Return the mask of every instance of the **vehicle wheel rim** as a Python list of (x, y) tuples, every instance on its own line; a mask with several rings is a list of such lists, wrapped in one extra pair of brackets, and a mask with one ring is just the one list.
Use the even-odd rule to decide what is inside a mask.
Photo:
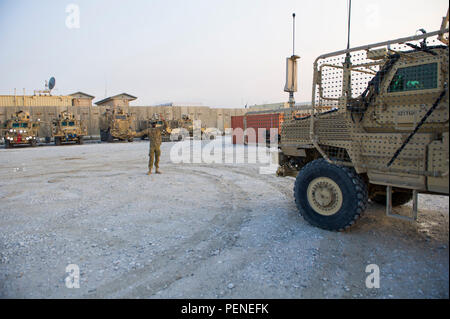
[(343, 197), (342, 192), (339, 186), (332, 179), (325, 177), (320, 177), (313, 180), (309, 185), (307, 191), (307, 195), (308, 201), (311, 207), (319, 214), (325, 216), (331, 216), (337, 213), (341, 209), (343, 202)]

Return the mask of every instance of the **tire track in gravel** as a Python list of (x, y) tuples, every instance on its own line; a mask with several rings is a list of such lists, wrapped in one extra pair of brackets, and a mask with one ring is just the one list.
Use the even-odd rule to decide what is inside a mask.
[[(238, 239), (237, 234), (242, 225), (250, 217), (250, 211), (240, 206), (241, 198), (235, 194), (248, 194), (240, 186), (223, 181), (220, 177), (190, 168), (186, 169), (173, 167), (167, 167), (169, 171), (177, 171), (184, 174), (192, 174), (206, 179), (218, 186), (225, 198), (220, 198), (224, 204), (222, 210), (215, 215), (211, 222), (206, 225), (206, 229), (202, 228), (176, 248), (170, 248), (156, 255), (151, 265), (142, 269), (133, 270), (108, 283), (98, 287), (94, 295), (90, 294), (84, 296), (89, 298), (96, 297), (106, 298), (127, 297), (152, 297), (159, 291), (167, 288), (173, 283), (192, 274), (198, 268), (198, 264), (209, 258), (204, 256), (213, 250), (223, 250), (233, 246)], [(186, 252), (204, 242), (207, 242), (206, 248), (202, 248), (202, 259), (194, 256), (186, 256)], [(151, 276), (160, 272), (161, 276)]]
[[(265, 253), (266, 253), (269, 245), (269, 249), (272, 247), (270, 243), (265, 243), (261, 248), (254, 248), (250, 251), (244, 250), (245, 251), (235, 250), (233, 252), (233, 258), (229, 261), (235, 269), (242, 269), (250, 263), (256, 260)], [(230, 232), (229, 227), (223, 227), (223, 236), (229, 239), (231, 234), (233, 244), (224, 246), (222, 236), (211, 236), (208, 240), (208, 248), (206, 251), (219, 248), (221, 252), (224, 248), (230, 248), (234, 246), (236, 241), (238, 238), (232, 235), (237, 233), (243, 226), (246, 222), (246, 218), (251, 217), (248, 212), (245, 216), (242, 217), (239, 223), (235, 224), (236, 227)], [(242, 192), (242, 188), (233, 183), (231, 186), (227, 184), (226, 185), (232, 189), (232, 194), (241, 194), (233, 199), (238, 202), (232, 205), (235, 211), (243, 208), (239, 207), (243, 202), (248, 201), (248, 192)], [(182, 169), (184, 171), (188, 170), (189, 172), (211, 178), (211, 177), (218, 182), (225, 183), (221, 176), (208, 173), (203, 170), (199, 171), (198, 168), (204, 168), (215, 171), (215, 168), (202, 165), (197, 165), (199, 166)], [(130, 297), (140, 297), (147, 294), (145, 285), (141, 285)], [(187, 276), (178, 276), (168, 284), (164, 285), (158, 292), (161, 292), (171, 287), (171, 285), (184, 278)], [(253, 175), (246, 174), (236, 170), (232, 170), (234, 174), (255, 178)], [(205, 258), (200, 261), (208, 268), (211, 265), (205, 261), (209, 258)], [(267, 183), (264, 180), (258, 179), (260, 182)], [(280, 190), (277, 186), (276, 190)], [(197, 267), (193, 267), (194, 271)], [(233, 177), (231, 180), (235, 180)], [(252, 210), (247, 211), (251, 212)]]
[[(266, 183), (270, 185), (272, 188), (281, 193), (288, 199), (293, 199), (293, 181), (289, 179), (285, 178), (281, 178), (271, 175), (259, 174), (257, 170), (253, 168), (249, 168), (249, 170), (253, 170), (255, 172), (253, 174), (249, 172), (243, 171), (238, 167), (231, 165), (222, 165), (218, 168), (224, 168), (234, 173), (252, 178), (253, 179), (257, 179)], [(202, 165), (197, 165), (200, 167), (204, 167), (210, 169), (213, 167), (204, 164)]]

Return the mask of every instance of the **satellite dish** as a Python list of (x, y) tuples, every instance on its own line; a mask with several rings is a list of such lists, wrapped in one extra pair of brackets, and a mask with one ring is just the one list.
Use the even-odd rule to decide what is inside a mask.
[(48, 86), (49, 90), (51, 90), (55, 87), (56, 81), (54, 77), (51, 77), (49, 81)]

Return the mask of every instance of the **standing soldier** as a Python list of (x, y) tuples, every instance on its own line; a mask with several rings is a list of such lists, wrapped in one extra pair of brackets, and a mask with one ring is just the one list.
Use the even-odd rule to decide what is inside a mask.
[(159, 170), (159, 162), (161, 153), (160, 146), (162, 141), (161, 134), (161, 128), (156, 127), (156, 122), (151, 122), (151, 128), (149, 128), (136, 134), (136, 137), (147, 135), (149, 138), (150, 143), (149, 162), (149, 170), (147, 174), (151, 175), (152, 171), (153, 163), (155, 163), (155, 169), (156, 167), (155, 174), (162, 174)]

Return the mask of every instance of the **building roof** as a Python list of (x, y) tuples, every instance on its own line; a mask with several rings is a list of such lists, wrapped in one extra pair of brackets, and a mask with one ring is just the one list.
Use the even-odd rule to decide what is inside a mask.
[(75, 98), (86, 98), (91, 99), (91, 100), (95, 98), (95, 96), (90, 95), (79, 91), (69, 95), (70, 96), (74, 97)]
[(122, 93), (114, 96), (109, 97), (97, 102), (95, 102), (96, 105), (100, 105), (112, 100), (119, 99), (125, 99), (129, 101), (132, 101), (137, 99), (137, 97), (131, 95), (126, 93)]

